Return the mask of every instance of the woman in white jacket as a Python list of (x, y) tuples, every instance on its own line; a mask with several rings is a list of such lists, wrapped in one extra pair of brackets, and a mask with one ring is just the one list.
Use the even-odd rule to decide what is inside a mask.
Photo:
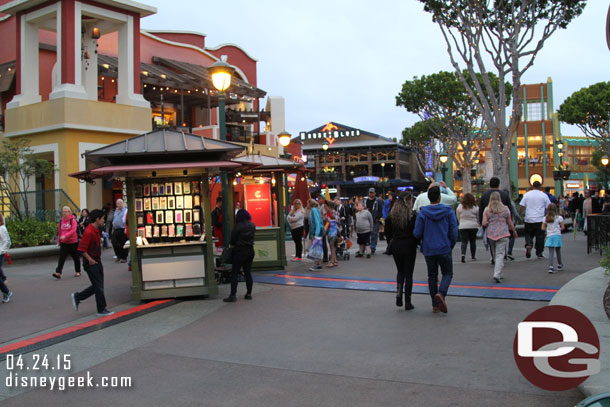
[(288, 216), (287, 215), (287, 220), (291, 229), (292, 238), (295, 243), (295, 257), (291, 260), (296, 261), (302, 260), (302, 259), (304, 228), (305, 211), (304, 211), (302, 203), (300, 199), (294, 199), (293, 206)]
[(2, 265), (6, 256), (11, 244), (10, 237), (6, 228), (4, 216), (0, 213), (0, 290), (3, 294), (2, 302), (6, 303), (9, 302), (13, 294), (9, 289), (5, 283), (6, 278), (4, 273), (2, 269)]

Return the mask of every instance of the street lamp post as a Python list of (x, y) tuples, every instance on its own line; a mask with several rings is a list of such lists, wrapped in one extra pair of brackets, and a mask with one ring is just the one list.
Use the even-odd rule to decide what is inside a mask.
[[(225, 91), (231, 86), (231, 78), (234, 71), (234, 68), (224, 61), (220, 60), (208, 68), (214, 87), (219, 91), (218, 100), (219, 124), (220, 140), (226, 141), (226, 119), (225, 96)], [(227, 246), (230, 239), (229, 193), (228, 178), (226, 171), (221, 171), (222, 204), (223, 234), (223, 245)]]
[(604, 167), (604, 195), (606, 194), (607, 188), (607, 167), (610, 161), (609, 157), (606, 155), (605, 155), (601, 158), (601, 162)]
[(385, 177), (384, 175), (385, 161), (381, 161), (383, 162), (379, 165), (381, 165), (382, 173), (382, 196), (384, 200), (385, 198)]
[(443, 165), (442, 167), (443, 181), (445, 181), (445, 174), (447, 170), (446, 163), (448, 161), (448, 157), (447, 153), (444, 153), (444, 152), (439, 155), (439, 159), (440, 161)]

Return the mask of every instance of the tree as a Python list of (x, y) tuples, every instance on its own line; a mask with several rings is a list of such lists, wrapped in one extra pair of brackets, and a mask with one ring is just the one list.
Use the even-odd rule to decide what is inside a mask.
[[(533, 64), (536, 57), (547, 39), (560, 28), (565, 29), (572, 20), (581, 14), (586, 4), (585, 0), (418, 0), (424, 4), (424, 10), (432, 14), (444, 37), (451, 63), (471, 98), (481, 113), (491, 139), (491, 148), (494, 175), (501, 179), (501, 189), (510, 188), (508, 161), (514, 135), (522, 118), (521, 77)], [(507, 124), (505, 81), (507, 77), (511, 77), (513, 104)], [(494, 94), (489, 66), (494, 70), (498, 78), (499, 92)], [(465, 70), (460, 66), (460, 62), (465, 66)]]
[(558, 111), (559, 119), (563, 122), (577, 126), (587, 137), (589, 141), (594, 140), (598, 142), (600, 147), (605, 154), (610, 155), (610, 82), (600, 82), (575, 92), (562, 103)]
[(431, 170), (438, 166), (438, 152), (434, 147), (434, 135), (430, 126), (424, 122), (417, 122), (411, 127), (404, 129), (402, 133), (403, 137), (400, 143), (410, 147), (415, 154), (417, 164), (418, 168), (422, 175), (426, 176), (426, 170)]
[(52, 175), (55, 170), (53, 163), (46, 160), (37, 158), (30, 147), (30, 139), (20, 138), (15, 140), (2, 140), (0, 143), (0, 173), (5, 174), (9, 177), (6, 181), (11, 208), (11, 214), (15, 215), (22, 221), (23, 215), (20, 210), (22, 202), (26, 218), (29, 214), (29, 208), (27, 195), (30, 185), (30, 180), (32, 176), (41, 175), (46, 177)]
[[(442, 72), (407, 81), (403, 85), (401, 91), (396, 98), (396, 105), (405, 107), (407, 111), (417, 114), (430, 127), (433, 137), (440, 141), (462, 175), (464, 193), (471, 193), (471, 172), (472, 164), (478, 157), (483, 140), (486, 135), (486, 125), (476, 105), (469, 97), (457, 73)], [(498, 80), (495, 75), (489, 74), (493, 90), (497, 97), (498, 87)], [(509, 104), (510, 98), (511, 85), (507, 83), (504, 88), (508, 93), (505, 99)]]

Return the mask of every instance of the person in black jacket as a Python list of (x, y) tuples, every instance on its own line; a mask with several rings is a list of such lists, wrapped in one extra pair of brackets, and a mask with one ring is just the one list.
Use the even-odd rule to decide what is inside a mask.
[(404, 302), (405, 310), (412, 310), (414, 307), (411, 302), (411, 297), (413, 281), (413, 275), (417, 251), (417, 246), (420, 241), (413, 236), (413, 231), (416, 219), (415, 213), (413, 210), (413, 198), (410, 192), (403, 192), (393, 205), (385, 224), (387, 236), (391, 237), (390, 244), (390, 251), (394, 259), (397, 269), (397, 283), (396, 306), (402, 307), (403, 303), (403, 288), (404, 290)]
[(247, 292), (244, 298), (248, 300), (252, 300), (252, 290), (253, 282), (251, 274), (251, 268), (254, 257), (254, 251), (253, 247), (256, 227), (251, 221), (251, 215), (244, 209), (240, 209), (235, 216), (235, 225), (231, 234), (230, 245), (232, 248), (232, 260), (231, 291), (229, 297), (222, 300), (225, 302), (235, 302), (238, 282), (238, 276), (243, 266), (246, 282)]

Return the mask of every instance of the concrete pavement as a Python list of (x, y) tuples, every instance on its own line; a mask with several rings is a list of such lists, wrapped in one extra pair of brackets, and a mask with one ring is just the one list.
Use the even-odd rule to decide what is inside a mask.
[[(225, 304), (220, 300), (229, 287), (223, 285), (219, 298), (189, 300), (130, 321), (61, 343), (37, 352), (50, 355), (70, 353), (75, 366), (69, 373), (78, 376), (88, 370), (94, 376), (130, 376), (134, 382), (130, 389), (71, 389), (67, 391), (30, 390), (24, 393), (2, 387), (3, 404), (10, 406), (57, 403), (65, 405), (143, 405), (162, 403), (170, 405), (241, 405), (256, 406), (315, 405), (364, 406), (389, 404), (479, 406), (496, 405), (551, 406), (571, 406), (584, 397), (576, 390), (558, 393), (543, 391), (530, 384), (517, 370), (512, 353), (512, 343), (517, 324), (532, 311), (546, 304), (541, 302), (448, 297), (449, 315), (432, 314), (428, 295), (414, 295), (415, 310), (408, 312), (394, 307), (392, 293), (367, 292), (264, 285), (255, 285), (254, 300)], [(0, 306), (4, 318), (2, 343), (90, 317), (94, 310), (93, 298), (75, 314), (69, 302), (69, 293), (86, 285), (86, 276), (76, 279), (65, 268), (66, 279), (52, 281), (53, 261), (44, 260), (29, 264), (15, 264), (7, 268), (10, 286), (15, 292), (14, 301)], [(523, 238), (518, 240), (515, 253), (519, 259), (507, 264), (505, 274), (514, 284), (560, 285), (594, 267), (599, 260), (597, 255), (587, 255), (582, 237), (572, 242), (564, 234), (566, 271), (549, 276), (545, 260), (524, 260)], [(371, 259), (352, 259), (322, 273), (360, 277), (393, 278), (395, 271), (391, 257), (378, 254)], [(107, 297), (112, 308), (128, 307), (130, 278), (125, 265), (108, 262), (111, 252), (105, 255)], [(480, 248), (477, 261), (461, 264), (455, 254), (455, 282), (490, 282), (492, 269), (487, 256)], [(415, 279), (425, 280), (423, 257), (418, 255)], [(291, 263), (287, 271), (303, 272), (309, 265)], [(291, 254), (293, 244), (286, 244)], [(20, 319), (31, 322), (19, 324)]]

